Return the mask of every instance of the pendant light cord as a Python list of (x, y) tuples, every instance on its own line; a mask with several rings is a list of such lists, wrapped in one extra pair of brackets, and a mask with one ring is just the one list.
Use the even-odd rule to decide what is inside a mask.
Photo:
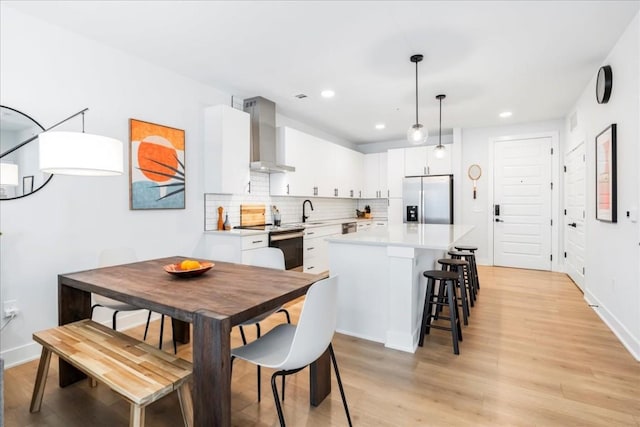
[(441, 142), (441, 138), (442, 118), (442, 98), (440, 98), (440, 102), (439, 115), (440, 113), (439, 122), (439, 146), (442, 146)]
[(418, 61), (415, 62), (416, 66), (416, 74), (415, 85), (416, 89), (415, 92), (416, 102), (415, 100), (416, 108), (416, 120), (415, 122), (416, 126), (419, 122), (418, 121)]

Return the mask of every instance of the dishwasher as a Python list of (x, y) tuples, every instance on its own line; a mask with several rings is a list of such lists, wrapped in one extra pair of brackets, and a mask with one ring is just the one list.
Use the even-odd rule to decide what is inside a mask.
[(353, 233), (357, 232), (357, 222), (348, 222), (346, 223), (342, 223), (342, 234), (346, 234)]

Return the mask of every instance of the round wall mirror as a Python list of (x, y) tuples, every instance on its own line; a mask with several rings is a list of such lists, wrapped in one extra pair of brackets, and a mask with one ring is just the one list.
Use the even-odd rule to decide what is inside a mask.
[(51, 179), (53, 175), (48, 173), (44, 173), (39, 170), (39, 156), (37, 139), (32, 141), (16, 149), (15, 147), (44, 131), (44, 127), (27, 115), (10, 107), (0, 106), (0, 200), (10, 200), (24, 197), (34, 193), (46, 185)]

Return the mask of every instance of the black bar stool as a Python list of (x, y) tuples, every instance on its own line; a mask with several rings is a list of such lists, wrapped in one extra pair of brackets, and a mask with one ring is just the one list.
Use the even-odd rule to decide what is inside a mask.
[[(458, 311), (457, 293), (455, 289), (456, 283), (459, 279), (459, 274), (454, 272), (439, 270), (430, 270), (422, 273), (427, 279), (427, 286), (422, 319), (422, 323), (419, 342), (419, 346), (423, 346), (425, 334), (429, 334), (431, 328), (433, 328), (451, 331), (454, 355), (459, 353), (458, 341), (462, 341), (462, 333)], [(437, 313), (439, 306), (449, 306), (449, 317), (440, 316), (440, 318), (450, 320), (450, 327), (446, 327), (432, 324), (431, 320), (437, 317), (434, 311)], [(446, 296), (441, 292), (435, 293), (435, 282), (438, 281), (440, 288), (447, 286)]]
[(448, 251), (448, 255), (453, 259), (461, 259), (467, 261), (469, 264), (469, 266), (471, 281), (470, 281), (474, 289), (474, 295), (478, 296), (479, 288), (477, 273), (478, 270), (474, 269), (475, 263), (475, 256), (472, 252), (454, 251)]
[(471, 262), (470, 260), (471, 265), (471, 269), (473, 270), (476, 277), (476, 281), (477, 289), (481, 288), (480, 287), (480, 284), (478, 278), (477, 268), (475, 256), (475, 251), (479, 250), (476, 246), (460, 245), (454, 247), (456, 250), (461, 251), (471, 252), (474, 256), (473, 255)]
[[(460, 291), (460, 297), (463, 315), (463, 321), (465, 325), (468, 325), (468, 317), (470, 316), (469, 301), (471, 301), (471, 305), (473, 305), (473, 299), (471, 295), (471, 290), (467, 288), (470, 283), (469, 268), (469, 263), (466, 261), (458, 259), (444, 258), (446, 259), (439, 259), (438, 262), (442, 266), (442, 270), (455, 272), (459, 275), (457, 283), (457, 287)], [(472, 289), (472, 285), (468, 287)]]

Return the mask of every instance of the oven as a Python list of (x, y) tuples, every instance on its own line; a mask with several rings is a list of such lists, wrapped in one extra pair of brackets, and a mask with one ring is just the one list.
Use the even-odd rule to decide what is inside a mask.
[(269, 247), (273, 247), (281, 249), (284, 254), (285, 262), (285, 268), (288, 270), (303, 271), (303, 253), (304, 255), (303, 244), (304, 228), (300, 227), (301, 228), (296, 228), (273, 230), (269, 232)]

